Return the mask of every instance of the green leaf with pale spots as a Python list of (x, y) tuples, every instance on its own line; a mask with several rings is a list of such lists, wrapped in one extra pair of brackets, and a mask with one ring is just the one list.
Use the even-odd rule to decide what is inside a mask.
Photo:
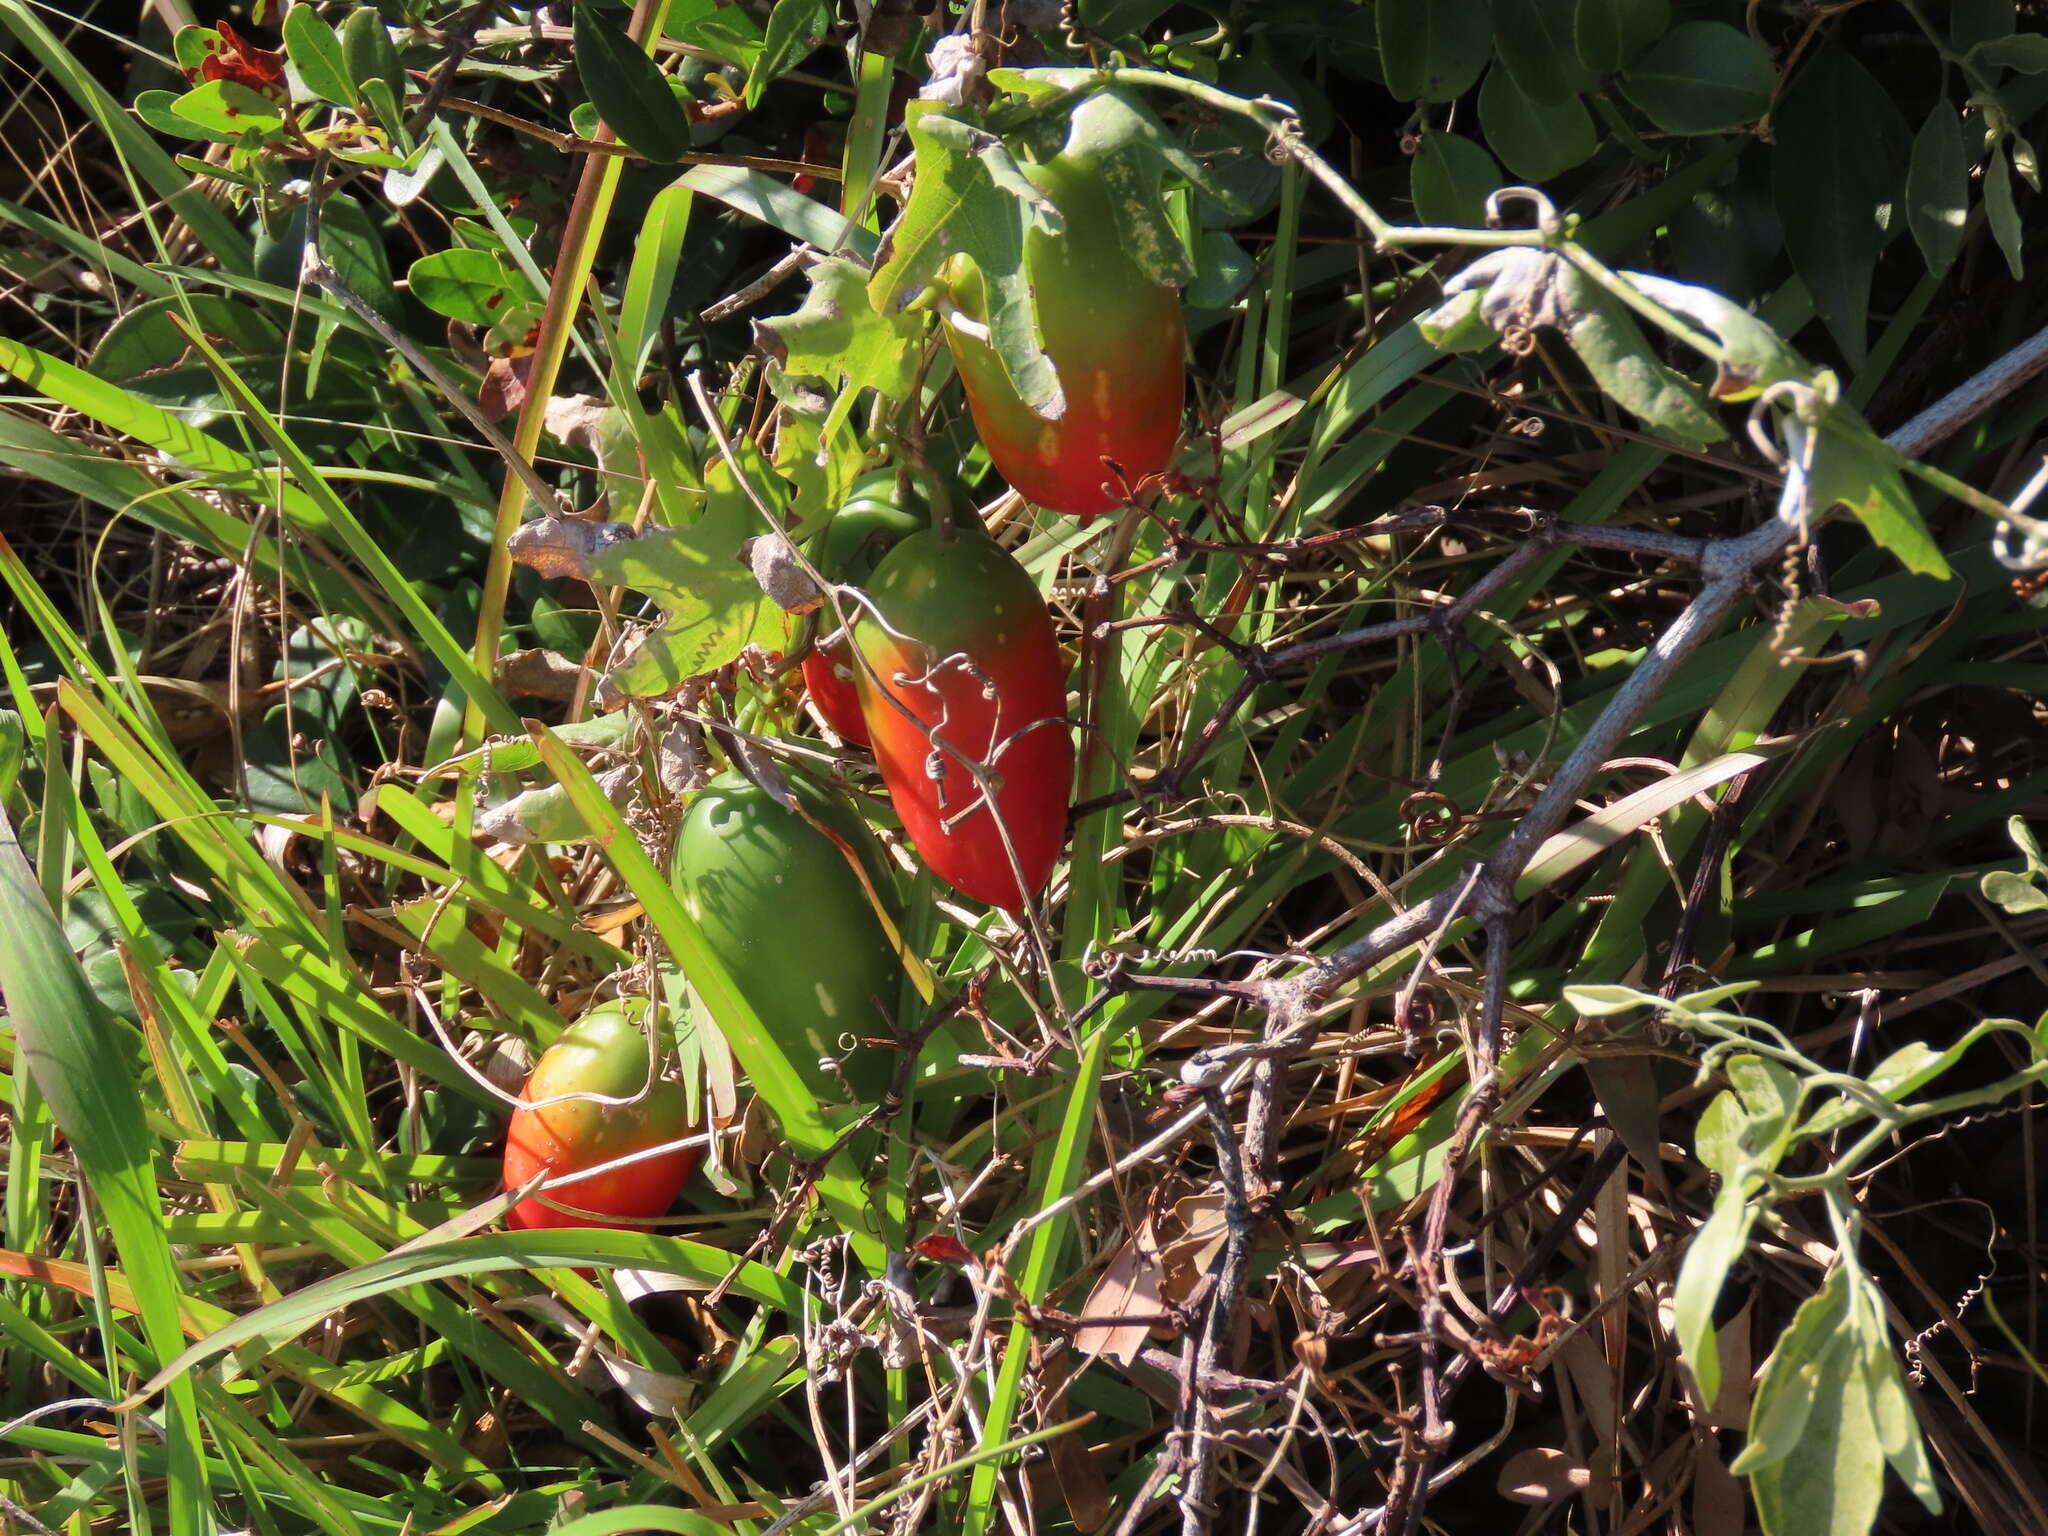
[(882, 316), (894, 316), (924, 289), (953, 255), (963, 255), (977, 267), (985, 288), (991, 339), (1022, 396), (1030, 405), (1056, 415), (1063, 399), (1057, 376), (1043, 348), (1024, 265), (1024, 232), (1030, 224), (1056, 231), (1061, 226), (1057, 210), (1030, 186), (1000, 139), (930, 103), (911, 103), (904, 119), (916, 156), (912, 194), (885, 241), (884, 258), (868, 288), (873, 309)]
[[(745, 540), (766, 530), (761, 514), (722, 459), (706, 473), (706, 505), (703, 515), (688, 527), (658, 527), (605, 548), (588, 563), (592, 582), (624, 585), (649, 595), (664, 612), (663, 623), (645, 633), (605, 675), (607, 688), (622, 697), (653, 698), (669, 695), (684, 683), (736, 660), (749, 644), (781, 652), (792, 642), (793, 621), (765, 597), (739, 552)], [(740, 456), (754, 489), (777, 511), (786, 496), (784, 485), (749, 445), (741, 445)]]
[(1053, 108), (1063, 107), (1076, 91), (1087, 91), (1072, 108), (1059, 152), (1041, 164), (1017, 158), (1001, 138), (933, 103), (912, 103), (905, 120), (917, 158), (911, 197), (887, 237), (869, 292), (874, 311), (891, 317), (920, 293), (955, 254), (972, 262), (983, 282), (990, 340), (1021, 398), (1047, 418), (1056, 420), (1065, 405), (1057, 375), (1044, 351), (1024, 259), (1026, 230), (1061, 231), (1062, 216), (1042, 190), (1070, 166), (1099, 178), (1120, 211), (1116, 239), (1133, 262), (1156, 282), (1182, 284), (1194, 276), (1195, 262), (1166, 206), (1163, 187), (1169, 172), (1230, 206), (1232, 200), (1131, 90), (1093, 85), (1100, 77), (1082, 69), (992, 70), (991, 83)]
[(795, 313), (760, 322), (758, 341), (790, 374), (842, 384), (848, 394), (870, 387), (890, 400), (906, 399), (913, 387), (923, 326), (916, 317), (901, 313), (879, 314), (871, 301), (866, 270), (858, 263), (842, 257), (830, 257), (808, 270), (809, 294)]

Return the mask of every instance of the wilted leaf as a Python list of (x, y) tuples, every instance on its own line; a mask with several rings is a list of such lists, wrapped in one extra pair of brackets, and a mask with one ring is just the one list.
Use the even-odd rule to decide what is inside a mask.
[(1448, 301), (1423, 322), (1440, 330), (1469, 328), (1470, 315), (1453, 307), (1463, 294), (1479, 292), (1479, 316), (1496, 332), (1551, 328), (1561, 331), (1602, 388), (1614, 400), (1651, 425), (1689, 443), (1713, 442), (1726, 435), (1691, 383), (1654, 356), (1626, 306), (1568, 264), (1561, 256), (1534, 248), (1516, 247), (1491, 253), (1463, 269), (1444, 286)]
[(487, 419), (495, 422), (521, 408), (527, 396), (534, 356), (531, 351), (523, 350), (514, 355), (493, 357), (488, 364), (478, 398), (478, 406)]
[(1124, 1241), (1097, 1281), (1080, 1313), (1090, 1321), (1075, 1330), (1071, 1347), (1084, 1358), (1102, 1356), (1128, 1367), (1148, 1340), (1154, 1319), (1166, 1309), (1161, 1286), (1162, 1273), (1156, 1236), (1148, 1219)]
[(494, 672), (498, 687), (509, 697), (530, 697), (566, 704), (572, 699), (585, 670), (581, 665), (558, 652), (544, 648), (528, 648), (509, 653), (499, 658)]
[[(600, 1385), (606, 1378), (628, 1396), (643, 1413), (658, 1417), (682, 1414), (696, 1398), (697, 1384), (688, 1377), (643, 1366), (601, 1343), (587, 1338), (588, 1325), (560, 1301), (546, 1296), (516, 1298), (500, 1305), (505, 1312), (524, 1312), (545, 1316), (577, 1342), (577, 1356), (585, 1361), (581, 1378), (586, 1385)], [(573, 1191), (563, 1191), (564, 1203), (574, 1203)]]
[(1022, 397), (1036, 409), (1055, 417), (1065, 406), (1058, 379), (1043, 349), (1024, 267), (1024, 231), (1029, 224), (1057, 231), (1059, 213), (1026, 182), (998, 138), (928, 103), (911, 103), (904, 119), (916, 156), (916, 173), (910, 198), (886, 237), (882, 260), (870, 284), (871, 307), (880, 315), (893, 316), (934, 278), (945, 261), (958, 252), (973, 262), (981, 275), (987, 297), (990, 337)]
[(597, 452), (601, 449), (606, 430), (616, 410), (603, 397), (584, 394), (551, 397), (544, 408), (543, 423), (546, 433), (565, 445)]
[(532, 569), (545, 578), (564, 578), (593, 581), (593, 561), (602, 553), (636, 536), (632, 524), (546, 516), (518, 527), (507, 538), (506, 547), (513, 560)]
[(1497, 1489), (1502, 1497), (1512, 1502), (1528, 1505), (1543, 1505), (1557, 1502), (1584, 1491), (1591, 1483), (1591, 1470), (1581, 1461), (1558, 1449), (1540, 1446), (1527, 1448), (1512, 1455), (1503, 1463), (1497, 1478)]
[[(589, 842), (596, 836), (562, 784), (552, 784), (522, 791), (501, 804), (479, 813), (473, 826), (477, 836), (516, 846), (538, 843), (573, 844)], [(597, 783), (608, 799), (623, 810), (629, 807), (637, 796), (640, 772), (639, 765), (630, 762), (597, 775)]]
[(1433, 346), (1450, 353), (1462, 353), (1482, 350), (1496, 343), (1497, 333), (1481, 314), (1481, 296), (1477, 291), (1467, 290), (1446, 301), (1417, 319), (1419, 334)]
[(1646, 273), (1628, 272), (1621, 274), (1648, 298), (1713, 333), (1723, 350), (1711, 394), (1717, 399), (1738, 400), (1749, 399), (1771, 384), (1785, 379), (1811, 382), (1814, 370), (1764, 321), (1715, 291)]

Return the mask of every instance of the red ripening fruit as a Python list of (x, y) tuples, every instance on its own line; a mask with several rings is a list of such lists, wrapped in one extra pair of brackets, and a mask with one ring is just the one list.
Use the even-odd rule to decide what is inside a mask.
[[(812, 543), (811, 556), (821, 573), (833, 582), (864, 584), (883, 555), (900, 539), (929, 525), (930, 511), (926, 497), (913, 485), (903, 485), (894, 469), (866, 472), (855, 480), (847, 499)], [(861, 748), (871, 745), (854, 679), (854, 669), (844, 641), (818, 645), (802, 662), (801, 673), (817, 715), (842, 739)], [(823, 625), (834, 627), (830, 609), (820, 615)], [(949, 485), (947, 489), (964, 506), (964, 493)]]
[(861, 710), (858, 692), (842, 641), (835, 645), (815, 647), (802, 661), (801, 674), (812, 705), (822, 720), (841, 738), (852, 745), (865, 747), (871, 744)]
[[(538, 1173), (567, 1174), (686, 1136), (690, 1130), (686, 1094), (680, 1083), (659, 1079), (634, 1104), (619, 1106), (577, 1099), (540, 1109), (519, 1108), (510, 1125), (503, 1166), (503, 1188), (516, 1189)], [(522, 1093), (522, 1100), (535, 1103), (576, 1091), (628, 1098), (648, 1082), (648, 1040), (625, 1004), (601, 1005), (565, 1031), (539, 1059)], [(514, 1206), (505, 1219), (512, 1229), (620, 1226), (606, 1217), (651, 1218), (665, 1214), (700, 1158), (699, 1148), (680, 1148), (549, 1192), (547, 1199), (593, 1213), (585, 1217), (555, 1210), (530, 1197)]]
[[(870, 668), (856, 668), (864, 718), (893, 805), (920, 856), (939, 878), (969, 897), (1016, 913), (1047, 884), (1063, 843), (1074, 757), (1066, 713), (1065, 668), (1049, 613), (1028, 573), (976, 524), (948, 539), (933, 529), (906, 536), (877, 566), (866, 590), (883, 623), (863, 613), (853, 635)], [(936, 744), (941, 741), (990, 770), (999, 779), (993, 810), (965, 764)], [(1005, 827), (1017, 860), (1014, 867), (1002, 836)]]
[(1122, 221), (1098, 168), (1078, 155), (1022, 165), (1025, 175), (1061, 210), (1064, 228), (1056, 233), (1035, 225), (1025, 233), (1024, 266), (1032, 287), (1043, 347), (1060, 382), (1065, 408), (1057, 421), (1040, 416), (1021, 397), (986, 335), (987, 305), (982, 279), (963, 258), (955, 257), (946, 271), (945, 333), (979, 435), (1000, 475), (1028, 501), (1051, 510), (1090, 518), (1124, 503), (1119, 483), (1130, 486), (1169, 467), (1179, 435), (1185, 387), (1183, 312), (1178, 291), (1147, 276), (1121, 244)]

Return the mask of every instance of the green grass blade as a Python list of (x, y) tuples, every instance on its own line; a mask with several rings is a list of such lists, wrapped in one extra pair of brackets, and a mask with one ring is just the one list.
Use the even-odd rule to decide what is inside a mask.
[[(141, 1101), (131, 1080), (105, 1066), (129, 1055), (112, 1017), (93, 994), (20, 848), (11, 822), (0, 809), (0, 904), (9, 916), (0, 925), (0, 984), (17, 1038), (17, 1063), (32, 1073), (106, 1219), (142, 1307), (143, 1332), (160, 1359), (175, 1353), (184, 1341), (179, 1319), (180, 1281), (163, 1233), (164, 1216)], [(217, 1529), (199, 1459), (200, 1432), (196, 1399), (188, 1384), (168, 1402), (171, 1460), (166, 1495), (174, 1536), (212, 1536)]]

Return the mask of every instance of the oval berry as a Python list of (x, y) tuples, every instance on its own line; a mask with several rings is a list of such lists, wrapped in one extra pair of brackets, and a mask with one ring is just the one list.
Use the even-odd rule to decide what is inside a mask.
[[(864, 612), (853, 629), (866, 665), (855, 670), (868, 732), (894, 807), (919, 854), (940, 879), (977, 901), (1019, 912), (1048, 882), (1064, 840), (1074, 753), (1066, 719), (1065, 668), (1050, 615), (1030, 576), (976, 525), (949, 539), (932, 530), (904, 538), (878, 565), (867, 592), (882, 622)], [(996, 783), (993, 804), (957, 753), (987, 769)]]
[[(594, 1093), (638, 1100), (623, 1106), (582, 1099), (515, 1111), (509, 1130), (503, 1165), (503, 1188), (516, 1189), (542, 1170), (553, 1176), (578, 1171), (689, 1135), (688, 1100), (681, 1083), (660, 1079), (648, 1086), (648, 1039), (625, 1004), (602, 1005), (565, 1031), (537, 1062), (520, 1097), (532, 1104), (567, 1094)], [(512, 1229), (627, 1226), (606, 1217), (651, 1218), (665, 1214), (700, 1159), (700, 1150), (681, 1147), (563, 1187), (546, 1198), (585, 1214), (556, 1210), (531, 1197), (515, 1205), (505, 1218)]]

